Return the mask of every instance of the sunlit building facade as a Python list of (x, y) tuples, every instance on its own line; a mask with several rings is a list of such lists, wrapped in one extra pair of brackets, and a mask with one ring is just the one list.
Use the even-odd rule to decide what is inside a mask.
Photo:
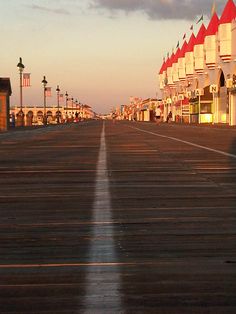
[(168, 112), (172, 110), (173, 120), (189, 123), (222, 123), (232, 125), (236, 125), (236, 7), (233, 0), (228, 0), (220, 18), (214, 11), (207, 28), (203, 23), (195, 37), (193, 32), (188, 42), (184, 41), (181, 48), (177, 48), (176, 52), (163, 61), (159, 74), (159, 82), (163, 100), (162, 105), (164, 119), (166, 119)]
[[(46, 111), (47, 120), (47, 124), (57, 124), (57, 116), (59, 116), (59, 122), (62, 123), (69, 122), (78, 121), (86, 119), (93, 119), (95, 116), (95, 114), (90, 106), (86, 105), (82, 105), (79, 107), (59, 107), (59, 112), (57, 106), (47, 106)], [(22, 108), (24, 115), (24, 126), (38, 125), (42, 125), (43, 123), (44, 111), (44, 107), (38, 107), (26, 106)], [(10, 108), (10, 114), (11, 120), (14, 116), (15, 124), (17, 127), (17, 115), (20, 109), (18, 106)]]

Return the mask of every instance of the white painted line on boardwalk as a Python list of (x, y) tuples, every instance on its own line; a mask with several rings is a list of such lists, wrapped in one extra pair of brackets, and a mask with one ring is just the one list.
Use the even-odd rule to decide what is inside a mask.
[(185, 144), (189, 145), (202, 149), (206, 150), (223, 155), (229, 157), (236, 158), (236, 155), (228, 153), (218, 150), (204, 146), (187, 141), (183, 140), (177, 138), (164, 135), (163, 135), (149, 131), (145, 130), (135, 127), (129, 126), (129, 127), (143, 132), (146, 133), (156, 136), (160, 137), (165, 138), (176, 141), (181, 142)]
[[(94, 224), (92, 228), (92, 234), (89, 252), (89, 263), (99, 264), (98, 265), (97, 269), (91, 269), (91, 267), (87, 267), (86, 278), (86, 287), (85, 292), (86, 292), (83, 304), (85, 309), (82, 314), (91, 313), (91, 303), (93, 306), (93, 310), (97, 308), (98, 309), (103, 307), (103, 298), (109, 295), (109, 298), (112, 302), (114, 308), (121, 308), (120, 292), (120, 273), (118, 264), (115, 262), (117, 261), (113, 236), (114, 233), (112, 224), (108, 229), (100, 226), (99, 224)], [(112, 221), (110, 196), (106, 154), (105, 131), (105, 123), (103, 123), (103, 127), (101, 135), (100, 149), (98, 158), (97, 169), (95, 193), (95, 197), (93, 207), (93, 214), (92, 221), (98, 223)], [(104, 265), (113, 264), (112, 273), (101, 276), (103, 263)], [(111, 282), (111, 275), (112, 277), (112, 286), (106, 284)], [(103, 236), (102, 245), (99, 240)], [(99, 298), (94, 298), (94, 296), (99, 296)], [(105, 245), (106, 249), (104, 252), (104, 246)]]

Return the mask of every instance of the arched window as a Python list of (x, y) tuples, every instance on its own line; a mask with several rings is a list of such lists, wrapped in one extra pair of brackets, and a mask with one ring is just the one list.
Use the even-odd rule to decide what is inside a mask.
[(27, 116), (28, 116), (32, 117), (33, 115), (33, 111), (28, 111)]

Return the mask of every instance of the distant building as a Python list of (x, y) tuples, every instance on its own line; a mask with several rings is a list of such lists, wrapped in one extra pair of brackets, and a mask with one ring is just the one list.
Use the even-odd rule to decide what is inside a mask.
[[(81, 105), (77, 107), (59, 107), (59, 111), (57, 106), (49, 107), (48, 105), (46, 109), (47, 121), (48, 124), (53, 124), (57, 123), (57, 116), (59, 116), (60, 123), (67, 122), (77, 121), (87, 119), (92, 119), (95, 117), (95, 113), (93, 112), (91, 107), (87, 105)], [(38, 107), (26, 106), (22, 108), (25, 118), (25, 126), (36, 125), (42, 125), (43, 123), (44, 107)], [(15, 116), (17, 120), (17, 114), (21, 108), (16, 106), (10, 109), (11, 116)]]

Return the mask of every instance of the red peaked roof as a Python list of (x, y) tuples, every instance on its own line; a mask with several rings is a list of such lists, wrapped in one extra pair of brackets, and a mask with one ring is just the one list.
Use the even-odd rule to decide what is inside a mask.
[(183, 58), (185, 55), (186, 50), (187, 46), (187, 42), (185, 40), (182, 47), (180, 50), (178, 58)]
[(164, 63), (161, 70), (162, 70), (162, 73), (167, 70), (168, 65), (170, 60), (169, 57), (168, 57), (166, 61)]
[(168, 57), (166, 61), (164, 71), (169, 67), (170, 62), (170, 58)]
[(228, 0), (228, 1), (224, 9), (220, 19), (219, 24), (231, 23), (232, 21), (236, 16), (236, 7), (233, 1), (234, 0)]
[(196, 37), (195, 44), (195, 45), (199, 45), (204, 43), (205, 36), (206, 32), (206, 28), (205, 28), (204, 24), (202, 24)]
[(177, 63), (178, 61), (180, 50), (180, 48), (178, 48), (176, 52), (172, 61), (173, 63)]
[(164, 70), (165, 64), (165, 62), (166, 64), (165, 59), (163, 59), (163, 63), (159, 72), (159, 74), (162, 74)]
[(188, 43), (185, 53), (188, 52), (192, 52), (194, 47), (196, 38), (195, 37), (193, 33), (192, 34)]
[(175, 57), (175, 55), (173, 52), (170, 59), (169, 67), (170, 67), (174, 64), (173, 63)]
[(211, 19), (211, 21), (210, 21), (206, 31), (205, 36), (215, 35), (217, 33), (219, 24), (219, 19), (216, 13), (214, 13)]
[(167, 68), (172, 66), (173, 61), (172, 61), (174, 57), (174, 53), (171, 53), (173, 54), (169, 57), (168, 58), (166, 61), (165, 66), (163, 70), (163, 71), (167, 70)]

